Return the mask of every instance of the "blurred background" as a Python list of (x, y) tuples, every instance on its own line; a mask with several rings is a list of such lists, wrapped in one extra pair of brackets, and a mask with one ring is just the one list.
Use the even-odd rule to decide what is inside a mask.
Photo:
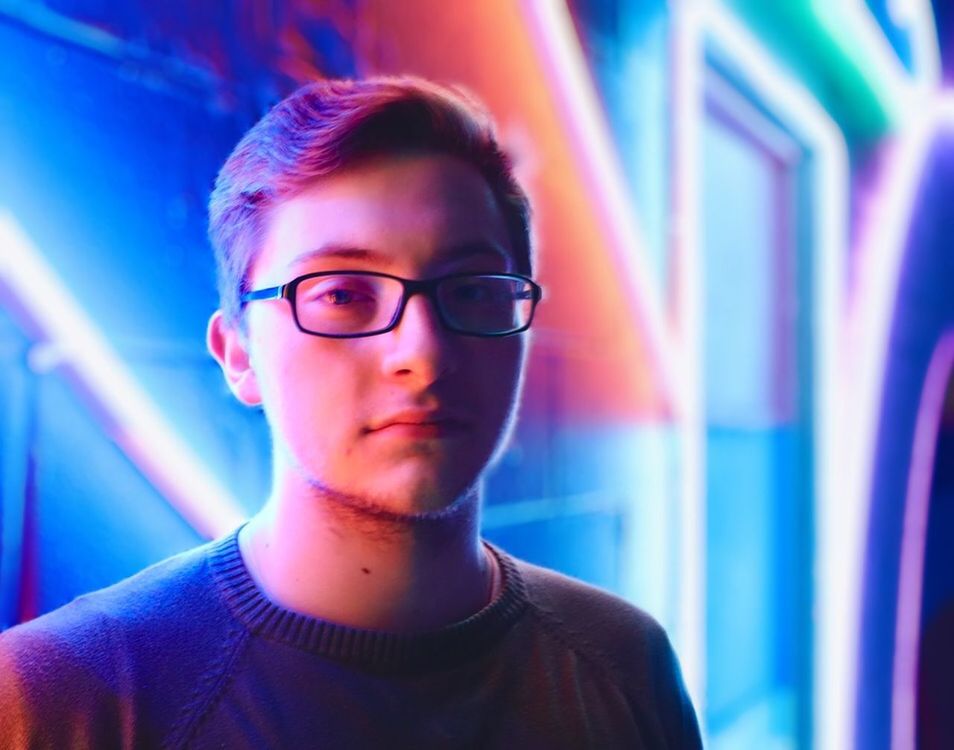
[(0, 628), (24, 621), (231, 529), (260, 506), (269, 488), (269, 440), (262, 416), (234, 402), (203, 345), (206, 320), (217, 304), (204, 205), (218, 168), (244, 130), (300, 82), (322, 77), (410, 72), (469, 87), (490, 107), (535, 205), (539, 277), (547, 292), (535, 325), (525, 400), (514, 441), (487, 481), (484, 534), (514, 554), (608, 588), (651, 612), (671, 633), (710, 748), (899, 748), (954, 747), (954, 647), (954, 261), (948, 242), (954, 223), (954, 101), (944, 86), (954, 74), (954, 7), (939, 0), (725, 0), (718, 2), (643, 0), (246, 0), (151, 3), (140, 0), (0, 0)]

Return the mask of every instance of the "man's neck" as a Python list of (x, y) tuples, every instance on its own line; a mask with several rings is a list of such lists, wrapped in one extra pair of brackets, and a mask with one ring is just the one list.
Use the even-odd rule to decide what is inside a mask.
[(479, 501), (476, 489), (460, 499), (453, 513), (424, 520), (397, 521), (372, 516), (356, 519), (353, 507), (344, 513), (336, 501), (315, 490), (273, 496), (262, 510), (239, 532), (241, 554), (254, 580), (271, 600), (285, 608), (348, 626), (398, 632), (423, 632), (464, 620), (487, 604), (492, 595), (493, 561), (479, 539)]

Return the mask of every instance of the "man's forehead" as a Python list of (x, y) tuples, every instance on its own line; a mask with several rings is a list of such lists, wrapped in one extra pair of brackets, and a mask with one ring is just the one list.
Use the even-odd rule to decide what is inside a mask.
[(268, 276), (291, 269), (307, 269), (333, 263), (375, 264), (380, 269), (406, 263), (421, 267), (474, 258), (506, 267), (514, 265), (509, 234), (494, 194), (482, 175), (471, 165), (456, 158), (438, 154), (384, 159), (333, 173), (275, 205), (267, 215), (261, 252), (253, 265), (253, 277), (266, 270)]
[[(392, 254), (375, 248), (341, 243), (327, 243), (318, 247), (306, 250), (293, 257), (288, 265), (294, 267), (308, 266), (328, 261), (350, 261), (360, 264), (371, 264), (383, 267), (395, 266), (399, 259)], [(490, 240), (475, 240), (447, 244), (438, 247), (433, 254), (432, 259), (437, 262), (461, 262), (471, 260), (508, 263), (511, 259), (510, 253), (497, 243)]]

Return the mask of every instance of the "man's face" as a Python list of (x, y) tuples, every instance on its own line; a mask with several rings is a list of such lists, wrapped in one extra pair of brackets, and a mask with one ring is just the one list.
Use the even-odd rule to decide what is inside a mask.
[[(247, 307), (248, 352), (251, 373), (283, 464), (307, 481), (361, 500), (383, 510), (402, 515), (441, 510), (471, 486), (490, 459), (513, 415), (524, 355), (523, 335), (481, 339), (444, 330), (428, 297), (417, 294), (409, 299), (398, 327), (388, 333), (362, 338), (332, 340), (299, 332), (286, 300), (258, 301)], [(488, 184), (472, 166), (446, 155), (415, 155), (377, 159), (321, 179), (299, 195), (276, 206), (266, 221), (262, 250), (250, 272), (251, 289), (276, 286), (309, 272), (344, 270), (378, 271), (410, 279), (425, 279), (454, 272), (502, 272), (515, 270), (504, 222)]]

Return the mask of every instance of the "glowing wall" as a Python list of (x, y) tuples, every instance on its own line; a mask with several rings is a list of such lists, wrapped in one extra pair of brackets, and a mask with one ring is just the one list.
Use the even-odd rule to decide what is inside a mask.
[[(236, 406), (202, 347), (205, 320), (215, 304), (211, 258), (204, 237), (204, 203), (216, 169), (241, 132), (296, 82), (318, 75), (412, 72), (466, 84), (489, 103), (535, 203), (540, 277), (547, 291), (535, 334), (525, 402), (514, 443), (488, 478), (484, 533), (517, 554), (612, 589), (654, 613), (671, 632), (711, 747), (907, 748), (930, 692), (915, 693), (921, 635), (950, 598), (944, 553), (950, 533), (944, 431), (929, 470), (918, 466), (915, 440), (928, 364), (952, 321), (946, 211), (949, 183), (949, 99), (939, 98), (947, 11), (922, 3), (495, 1), (477, 3), (287, 0), (239, 13), (214, 2), (180, 12), (133, 1), (122, 6), (37, 1), (0, 4), (0, 303), (0, 399), (3, 460), (0, 489), (0, 627), (31, 617), (219, 532), (258, 507), (268, 488), (268, 437), (260, 415)], [(912, 516), (913, 485), (925, 486), (922, 516)], [(115, 389), (91, 360), (113, 362)], [(50, 282), (40, 295), (28, 275)], [(28, 274), (23, 257), (43, 261)]]

